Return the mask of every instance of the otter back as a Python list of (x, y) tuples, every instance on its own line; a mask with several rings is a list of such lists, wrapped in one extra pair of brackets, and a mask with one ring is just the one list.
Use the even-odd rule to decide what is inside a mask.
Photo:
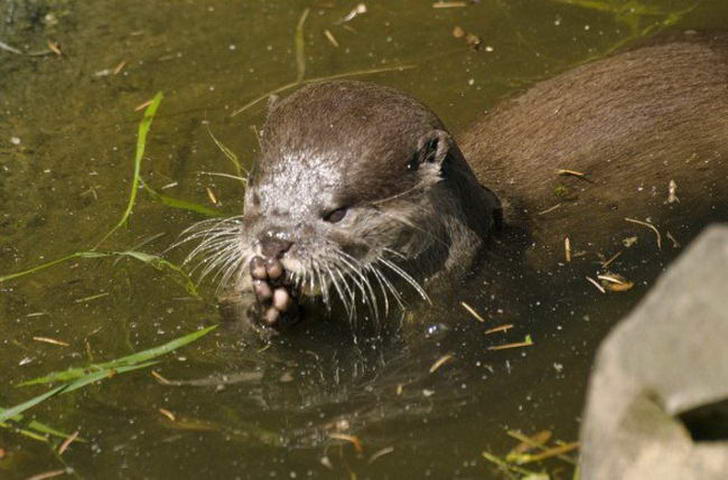
[[(625, 217), (649, 221), (676, 234), (681, 230), (687, 236), (694, 219), (707, 220), (724, 218), (728, 184), (728, 36), (686, 35), (677, 42), (645, 47), (582, 66), (535, 86), (524, 94), (502, 104), (467, 132), (460, 143), (464, 153), (482, 183), (492, 188), (511, 208), (506, 214), (511, 222), (528, 224), (536, 238), (536, 245), (550, 249), (558, 247), (567, 235), (578, 242), (591, 242), (599, 248), (606, 248), (636, 226), (625, 221)], [(586, 179), (557, 173), (559, 168), (587, 174)]]

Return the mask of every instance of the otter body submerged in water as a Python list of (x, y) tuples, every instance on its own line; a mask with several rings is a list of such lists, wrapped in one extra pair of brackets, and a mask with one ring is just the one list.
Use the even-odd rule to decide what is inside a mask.
[[(490, 113), (464, 135), (459, 146), (434, 114), (409, 96), (389, 88), (361, 82), (341, 81), (308, 85), (273, 105), (262, 132), (261, 156), (248, 182), (243, 217), (200, 224), (190, 236), (203, 240), (191, 256), (203, 258), (209, 269), (222, 268), (223, 280), (235, 284), (233, 295), (256, 328), (281, 327), (298, 318), (299, 297), (320, 295), (327, 306), (337, 297), (351, 316), (364, 305), (376, 315), (380, 304), (400, 300), (399, 285), (409, 284), (425, 297), (424, 286), (458, 277), (472, 269), (474, 260), (503, 221), (529, 232), (533, 242), (527, 253), (533, 265), (547, 265), (561, 259), (563, 237), (591, 243), (596, 251), (623, 237), (626, 216), (664, 226), (673, 220), (675, 233), (687, 219), (709, 213), (714, 204), (728, 197), (728, 42), (721, 38), (693, 38), (634, 50), (583, 66), (539, 84)], [(558, 170), (587, 173), (589, 179), (557, 176)]]

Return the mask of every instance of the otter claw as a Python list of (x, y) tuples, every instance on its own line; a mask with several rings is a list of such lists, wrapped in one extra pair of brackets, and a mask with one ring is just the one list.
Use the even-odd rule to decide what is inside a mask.
[(291, 296), (287, 290), (283, 288), (277, 288), (273, 293), (273, 307), (280, 311), (284, 312), (288, 310), (292, 304), (292, 300)]
[(251, 275), (254, 279), (259, 280), (267, 280), (267, 275), (265, 261), (262, 257), (256, 257), (251, 260), (250, 267)]
[(259, 321), (269, 327), (278, 328), (295, 323), (299, 314), (294, 295), (284, 283), (285, 268), (279, 259), (256, 256), (250, 261), (250, 273), (253, 280), (253, 288), (258, 304), (257, 308)]
[(274, 280), (280, 278), (283, 274), (283, 270), (284, 272), (283, 266), (279, 260), (275, 258), (270, 258), (266, 261), (265, 268), (266, 272), (269, 278)]
[(269, 283), (263, 280), (253, 280), (254, 289), (255, 293), (258, 300), (262, 302), (270, 300), (273, 296), (273, 291)]

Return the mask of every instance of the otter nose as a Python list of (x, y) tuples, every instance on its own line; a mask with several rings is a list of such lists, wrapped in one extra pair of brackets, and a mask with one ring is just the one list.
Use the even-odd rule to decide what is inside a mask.
[(276, 229), (272, 229), (264, 232), (259, 238), (261, 248), (261, 252), (263, 256), (271, 258), (279, 258), (290, 249), (293, 243), (282, 231)]

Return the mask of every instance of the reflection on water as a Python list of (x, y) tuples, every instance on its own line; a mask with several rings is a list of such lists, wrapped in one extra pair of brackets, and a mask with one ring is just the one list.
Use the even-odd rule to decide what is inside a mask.
[[(416, 67), (359, 77), (404, 89), (430, 105), (456, 133), (505, 96), (672, 21), (680, 28), (716, 28), (725, 25), (728, 10), (719, 0), (702, 2), (693, 12), (691, 1), (625, 3), (564, 1), (464, 2), (465, 7), (433, 8), (427, 3), (366, 2), (366, 10), (343, 23), (359, 2), (330, 1), (242, 2), (129, 2), (120, 7), (116, 2), (47, 2), (47, 8), (29, 12), (30, 2), (11, 2), (0, 8), (7, 19), (18, 17), (18, 28), (2, 28), (0, 41), (24, 51), (43, 52), (50, 41), (59, 44), (63, 54), (19, 55), (0, 49), (0, 273), (14, 272), (91, 246), (114, 223), (126, 204), (138, 114), (133, 110), (161, 89), (166, 96), (149, 138), (143, 179), (157, 191), (235, 214), (242, 204), (239, 182), (204, 172), (236, 173), (209, 136), (207, 127), (249, 167), (256, 150), (254, 127), (262, 124), (264, 101), (231, 118), (232, 113), (262, 95), (297, 80), (295, 29), (305, 8), (312, 8), (304, 25), (305, 79), (408, 65)], [(173, 380), (211, 379), (186, 386), (162, 386), (145, 372), (124, 375), (50, 401), (31, 410), (37, 419), (66, 432), (80, 431), (87, 443), (76, 443), (58, 460), (45, 444), (0, 429), (1, 477), (21, 478), (69, 465), (83, 478), (306, 478), (393, 478), (398, 471), (414, 478), (498, 478), (497, 470), (480, 456), (484, 449), (502, 456), (516, 443), (504, 433), (513, 428), (530, 433), (547, 428), (564, 441), (575, 440), (591, 356), (600, 338), (640, 297), (674, 252), (660, 253), (645, 247), (632, 261), (622, 260), (620, 271), (638, 284), (631, 292), (604, 297), (582, 281), (585, 264), (529, 274), (506, 255), (485, 259), (480, 273), (449, 298), (407, 313), (401, 330), (372, 337), (353, 335), (336, 319), (312, 323), (262, 351), (226, 327), (165, 359), (155, 370)], [(167, 275), (130, 260), (78, 260), (0, 286), (3, 380), (0, 405), (16, 405), (43, 389), (13, 389), (12, 384), (47, 372), (121, 356), (219, 321), (210, 290), (206, 302), (193, 299)], [(180, 231), (201, 218), (195, 213), (165, 206), (143, 193), (128, 226), (106, 245), (110, 249), (164, 252)], [(479, 49), (452, 35), (456, 26), (479, 37)], [(534, 346), (494, 351), (487, 347), (521, 341), (529, 334)], [(488, 318), (481, 324), (459, 304), (464, 301)], [(71, 344), (67, 347), (33, 341), (33, 337), (53, 337)], [(569, 465), (554, 461), (548, 467), (568, 479)], [(513, 323), (508, 331), (486, 334), (486, 329)], [(179, 262), (186, 252), (176, 251), (169, 258)], [(452, 356), (431, 373), (431, 367), (446, 356)], [(220, 204), (210, 206), (210, 191)]]

